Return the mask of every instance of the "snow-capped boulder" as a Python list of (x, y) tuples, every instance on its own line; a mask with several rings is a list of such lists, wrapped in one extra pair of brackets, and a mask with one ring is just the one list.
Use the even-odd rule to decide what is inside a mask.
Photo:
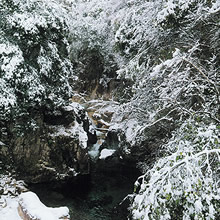
[(20, 216), (23, 220), (69, 220), (70, 218), (69, 213), (69, 209), (66, 207), (52, 208), (48, 207), (43, 204), (35, 193), (31, 192), (25, 192), (27, 193), (22, 193), (19, 197), (19, 201), (18, 212)]

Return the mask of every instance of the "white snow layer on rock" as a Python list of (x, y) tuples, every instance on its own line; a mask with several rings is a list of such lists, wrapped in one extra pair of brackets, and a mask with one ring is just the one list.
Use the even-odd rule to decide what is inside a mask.
[[(54, 133), (50, 135), (53, 136), (58, 136), (60, 135), (74, 137), (78, 137), (79, 139), (80, 146), (85, 149), (86, 147), (87, 149), (87, 144), (88, 138), (87, 134), (83, 127), (83, 123), (78, 123), (76, 119), (74, 122), (74, 126), (72, 126), (69, 128), (67, 128), (63, 126), (56, 126), (56, 130), (58, 130)], [(69, 111), (73, 111), (77, 114), (79, 114), (80, 111), (84, 109), (79, 103), (73, 102), (64, 108), (66, 109), (64, 110)]]
[(87, 144), (88, 138), (87, 134), (83, 127), (82, 123), (79, 124), (75, 119), (74, 125), (69, 128), (67, 128), (63, 126), (56, 126), (56, 132), (51, 134), (51, 136), (60, 136), (60, 135), (73, 137), (77, 138), (78, 136), (80, 145), (83, 149), (87, 148)]
[(73, 111), (77, 114), (80, 114), (78, 113), (84, 109), (83, 106), (76, 102), (72, 102), (67, 106), (66, 105), (65, 110), (68, 111)]
[(112, 155), (115, 151), (116, 150), (104, 149), (101, 151), (101, 154), (99, 158), (100, 159), (104, 159)]
[(17, 211), (18, 203), (18, 197), (12, 198), (9, 196), (1, 196), (0, 203), (0, 220), (22, 220)]
[(62, 218), (66, 217), (66, 219), (69, 219), (69, 210), (67, 207), (51, 208), (47, 207), (42, 203), (41, 202), (35, 193), (31, 192), (24, 192), (26, 193), (22, 193), (19, 197), (19, 203), (22, 208), (32, 219), (49, 220), (58, 220)]

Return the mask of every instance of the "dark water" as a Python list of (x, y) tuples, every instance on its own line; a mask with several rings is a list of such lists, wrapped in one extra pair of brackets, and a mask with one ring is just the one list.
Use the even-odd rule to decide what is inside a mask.
[(123, 171), (119, 172), (94, 172), (89, 176), (83, 176), (79, 178), (77, 182), (71, 180), (65, 183), (61, 183), (40, 184), (31, 185), (29, 188), (38, 195), (42, 202), (46, 205), (52, 207), (67, 206), (70, 210), (71, 220), (126, 220), (129, 213), (126, 208), (129, 206), (129, 199), (125, 200), (120, 206), (119, 204), (123, 199), (125, 197), (133, 191), (133, 185), (136, 179), (139, 174), (136, 170), (126, 170), (126, 172)]

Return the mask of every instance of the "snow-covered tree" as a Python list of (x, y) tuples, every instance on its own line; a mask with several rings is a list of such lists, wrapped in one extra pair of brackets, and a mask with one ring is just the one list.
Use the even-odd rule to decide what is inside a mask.
[(220, 201), (220, 153), (219, 132), (220, 127), (213, 124), (207, 125), (196, 119), (189, 119), (178, 129), (166, 145), (164, 145), (164, 154), (147, 173), (140, 177), (135, 186), (137, 190), (138, 194), (134, 194), (133, 203), (131, 208), (133, 216), (132, 219), (187, 219), (219, 219)]
[[(119, 127), (122, 127), (121, 118), (127, 118), (123, 120), (124, 126), (122, 130), (130, 129), (130, 120), (134, 121), (133, 138), (132, 145), (140, 144), (149, 134), (149, 130), (153, 125), (157, 124), (157, 132), (160, 127), (166, 134), (173, 130), (178, 124), (178, 120), (182, 117), (192, 114), (209, 115), (212, 120), (219, 122), (219, 51), (220, 46), (218, 22), (219, 14), (219, 8), (218, 3), (208, 4), (200, 2), (192, 8), (187, 6), (187, 14), (180, 20), (181, 26), (165, 26), (161, 21), (161, 14), (165, 7), (160, 3), (154, 17), (156, 20), (150, 20), (149, 16), (149, 30), (155, 30), (153, 38), (146, 47), (145, 43), (147, 38), (143, 37), (137, 45), (141, 45), (136, 54), (130, 58), (126, 64), (118, 70), (119, 77), (124, 78), (129, 78), (133, 81), (132, 92), (132, 98), (121, 106), (119, 110), (115, 115), (115, 120), (119, 122)], [(166, 21), (167, 14), (163, 16), (163, 21)], [(206, 30), (204, 31), (198, 31), (199, 27)], [(199, 14), (198, 10), (204, 12)], [(175, 4), (179, 3), (183, 7), (178, 0)], [(138, 23), (145, 27), (141, 22)], [(153, 24), (157, 26), (153, 28)], [(158, 22), (158, 15), (160, 19)]]
[[(220, 161), (219, 152), (219, 127), (220, 123), (219, 108), (220, 98), (219, 93), (220, 89), (219, 84), (219, 31), (218, 24), (220, 7), (218, 2), (203, 1), (199, 2), (187, 1), (166, 1), (167, 6), (158, 13), (158, 24), (164, 32), (165, 39), (170, 36), (172, 42), (168, 40), (168, 46), (161, 44), (156, 53), (156, 59), (141, 66), (136, 62), (140, 75), (135, 75), (137, 84), (134, 84), (134, 95), (130, 102), (124, 104), (124, 109), (133, 111), (129, 116), (133, 121), (136, 117), (136, 124), (130, 133), (134, 133), (131, 145), (144, 144), (150, 133), (152, 138), (152, 130), (155, 130), (154, 135), (162, 129), (164, 134), (169, 134), (174, 130), (171, 140), (168, 136), (159, 136), (168, 140), (167, 144), (161, 143), (157, 144), (162, 150), (161, 156), (150, 170), (146, 163), (147, 172), (139, 180), (136, 184), (137, 189), (131, 207), (132, 219), (218, 219), (220, 207), (219, 199), (219, 165)], [(123, 126), (129, 130), (129, 120)]]
[(55, 2), (45, 1), (30, 1), (19, 1), (15, 0), (7, 1), (2, 0), (0, 3), (1, 12), (0, 17), (0, 64), (1, 62), (0, 72), (1, 76), (0, 81), (0, 97), (1, 119), (4, 119), (6, 115), (10, 115), (14, 111), (13, 115), (28, 113), (29, 109), (45, 105), (49, 99), (51, 103), (55, 102), (59, 103), (70, 95), (71, 89), (68, 80), (72, 74), (72, 66), (68, 58), (68, 43), (67, 38), (68, 30), (67, 19), (65, 18), (66, 10)]

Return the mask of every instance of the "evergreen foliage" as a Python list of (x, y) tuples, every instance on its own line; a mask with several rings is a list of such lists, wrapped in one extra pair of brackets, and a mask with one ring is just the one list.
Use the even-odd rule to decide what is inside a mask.
[(44, 1), (20, 1), (13, 0), (9, 1), (0, 1), (1, 12), (0, 27), (0, 59), (1, 65), (0, 72), (1, 76), (0, 89), (0, 97), (1, 119), (10, 118), (10, 113), (14, 117), (27, 113), (33, 108), (38, 108), (48, 103), (62, 103), (65, 97), (70, 97), (71, 89), (68, 80), (72, 73), (72, 66), (68, 58), (68, 40), (67, 42), (68, 27), (63, 15), (67, 12), (56, 3)]

